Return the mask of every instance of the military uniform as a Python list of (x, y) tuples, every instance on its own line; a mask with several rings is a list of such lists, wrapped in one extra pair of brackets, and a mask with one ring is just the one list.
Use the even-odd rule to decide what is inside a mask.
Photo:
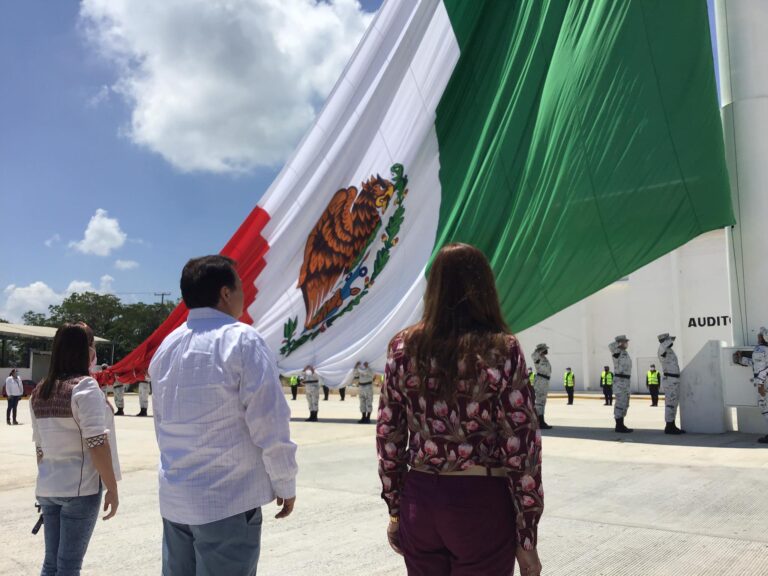
[(122, 383), (117, 380), (115, 380), (113, 387), (115, 405), (117, 409), (115, 416), (124, 416), (124, 399), (125, 387)]
[(534, 364), (535, 376), (533, 387), (535, 392), (535, 409), (538, 415), (540, 428), (547, 429), (552, 428), (545, 421), (544, 417), (551, 374), (551, 366), (547, 358), (548, 346), (542, 343), (537, 346), (532, 356)]
[(564, 373), (563, 380), (564, 387), (568, 396), (568, 405), (572, 405), (574, 401), (575, 375), (570, 369)]
[(625, 335), (621, 335), (616, 337), (614, 341), (609, 344), (609, 349), (613, 358), (614, 368), (614, 390), (616, 401), (614, 407), (614, 415), (616, 422), (615, 431), (623, 433), (632, 432), (632, 429), (625, 427), (624, 420), (628, 411), (630, 400), (630, 381), (632, 366), (632, 362), (627, 350), (619, 345), (623, 342), (629, 342)]
[[(757, 393), (757, 405), (761, 413), (768, 423), (768, 392), (765, 387), (768, 386), (768, 343), (768, 329), (764, 327), (759, 330), (763, 340), (750, 352), (740, 354), (740, 363), (745, 366), (751, 366), (753, 371), (753, 376), (752, 381)], [(761, 443), (768, 444), (768, 434), (757, 441)]]
[(148, 416), (147, 412), (148, 408), (149, 399), (150, 391), (150, 381), (141, 381), (138, 385), (138, 391), (140, 407), (140, 412), (136, 415), (143, 417)]
[(305, 396), (306, 396), (310, 413), (310, 417), (306, 420), (312, 422), (317, 421), (318, 409), (319, 409), (320, 387), (319, 379), (317, 375), (314, 371), (306, 370), (304, 374), (303, 382), (305, 387)]
[(604, 405), (608, 406), (613, 404), (613, 373), (608, 370), (603, 370), (601, 374), (600, 386), (602, 390), (604, 395), (605, 401)]
[(651, 406), (658, 406), (659, 391), (661, 382), (661, 375), (656, 369), (649, 369), (646, 375), (646, 385), (651, 396)]
[(363, 416), (359, 422), (360, 424), (370, 423), (370, 419), (373, 405), (373, 386), (374, 374), (370, 367), (355, 368), (355, 377), (358, 382), (358, 391), (360, 410)]
[(667, 333), (658, 335), (659, 344), (658, 357), (664, 374), (663, 379), (663, 389), (665, 397), (665, 423), (666, 421), (665, 433), (670, 434), (680, 434), (685, 432), (675, 426), (675, 422), (679, 398), (680, 368), (676, 354), (672, 348), (675, 338)]

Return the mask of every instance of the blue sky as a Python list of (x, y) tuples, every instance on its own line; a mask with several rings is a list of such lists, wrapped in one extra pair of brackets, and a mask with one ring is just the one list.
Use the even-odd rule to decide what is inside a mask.
[[(287, 112), (275, 110), (278, 138), (255, 132), (262, 145), (250, 147), (249, 135), (222, 132), (215, 83), (222, 67), (214, 61), (198, 66), (209, 50), (193, 35), (195, 26), (217, 26), (218, 21), (191, 12), (190, 3), (176, 15), (169, 0), (168, 9), (146, 17), (138, 12), (149, 12), (152, 2), (55, 1), (29, 0), (5, 4), (0, 9), (0, 68), (3, 72), (3, 88), (0, 92), (0, 211), (5, 241), (0, 249), (0, 315), (15, 321), (25, 306), (41, 309), (71, 291), (91, 287), (114, 292), (126, 300), (155, 301), (154, 292), (167, 291), (177, 298), (179, 271), (188, 257), (219, 251), (275, 177), (287, 152), (308, 124), (311, 107), (316, 110), (353, 47), (371, 14), (355, 14), (354, 0), (341, 0), (345, 11), (336, 21), (326, 9), (325, 28), (310, 30), (308, 36), (324, 35), (329, 57), (315, 64), (307, 54), (307, 71), (322, 70), (322, 78), (309, 79), (302, 98)], [(195, 66), (205, 78), (185, 88), (194, 96), (204, 94), (185, 118), (171, 104), (154, 110), (152, 102), (168, 95), (168, 81), (162, 77), (173, 73), (177, 44), (180, 51), (201, 51), (177, 66)], [(254, 82), (252, 93), (260, 108), (248, 110), (249, 102), (223, 103), (246, 117), (269, 113), (269, 104), (281, 100), (279, 71), (261, 71), (250, 65), (251, 78), (266, 78), (265, 83)], [(242, 14), (243, 27), (260, 25), (259, 0), (253, 0), (252, 14)], [(131, 126), (133, 114), (143, 109), (155, 115), (138, 129)], [(136, 65), (137, 54), (159, 62), (146, 80), (147, 69)], [(192, 142), (207, 130), (217, 132), (209, 142), (196, 147)], [(223, 50), (239, 48), (225, 45), (232, 33), (224, 30), (218, 38)], [(381, 0), (366, 0), (362, 9), (369, 13), (377, 9)], [(307, 0), (290, 0), (297, 10), (306, 12)], [(95, 219), (88, 239), (83, 235), (98, 210), (106, 211)], [(118, 28), (126, 35), (115, 45), (111, 34)], [(237, 158), (226, 168), (217, 167), (229, 154)], [(270, 46), (249, 46), (257, 55), (270, 50)], [(144, 23), (165, 20), (169, 25), (152, 28)], [(217, 30), (207, 29), (203, 33), (216, 41)]]

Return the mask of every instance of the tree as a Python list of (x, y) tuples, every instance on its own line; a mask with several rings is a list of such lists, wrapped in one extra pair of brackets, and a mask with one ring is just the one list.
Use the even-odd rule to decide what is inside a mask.
[(0, 323), (10, 323), (9, 321), (3, 318), (0, 318)]
[[(143, 342), (168, 316), (176, 306), (177, 302), (124, 304), (116, 296), (86, 292), (69, 295), (61, 304), (49, 306), (48, 315), (30, 311), (25, 313), (22, 318), (25, 324), (30, 325), (58, 327), (65, 323), (86, 322), (97, 336), (110, 340), (114, 346), (114, 358), (116, 363)], [(108, 359), (107, 352), (100, 346), (96, 346), (100, 362)]]
[(49, 321), (45, 313), (39, 313), (31, 311), (26, 311), (22, 316), (23, 324), (30, 326), (49, 326)]

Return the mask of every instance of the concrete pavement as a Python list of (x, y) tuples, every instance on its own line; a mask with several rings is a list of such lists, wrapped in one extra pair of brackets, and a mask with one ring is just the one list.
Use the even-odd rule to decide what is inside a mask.
[[(651, 409), (646, 398), (634, 396), (626, 423), (637, 431), (629, 436), (612, 433), (612, 409), (596, 399), (577, 397), (575, 406), (566, 406), (564, 398), (550, 398), (546, 420), (556, 428), (544, 433), (544, 480), (547, 507), (540, 527), (539, 548), (546, 576), (768, 576), (768, 449), (755, 443), (757, 436), (744, 434), (663, 436), (663, 406)], [(388, 549), (385, 538), (386, 508), (379, 496), (372, 425), (358, 425), (357, 398), (320, 402), (320, 423), (303, 423), (308, 411), (302, 395), (296, 402), (289, 401), (294, 415), (293, 434), (299, 446), (300, 473), (295, 514), (286, 520), (274, 521), (275, 504), (266, 508), (259, 576), (295, 575), (328, 576), (406, 574), (401, 559)], [(118, 442), (123, 473), (120, 510), (113, 520), (98, 523), (85, 562), (83, 575), (143, 576), (160, 574), (161, 525), (157, 504), (156, 462), (157, 451), (151, 418), (118, 418)], [(43, 555), (43, 537), (29, 534), (36, 517), (34, 502), (35, 463), (26, 400), (20, 406), (22, 426), (0, 428), (0, 505), (5, 553), (0, 556), (0, 574), (38, 575)], [(127, 396), (127, 413), (138, 413), (137, 396)]]

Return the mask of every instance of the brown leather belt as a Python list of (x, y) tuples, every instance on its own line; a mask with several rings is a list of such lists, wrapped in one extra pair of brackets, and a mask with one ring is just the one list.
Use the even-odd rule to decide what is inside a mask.
[(439, 472), (432, 470), (420, 468), (410, 468), (411, 471), (427, 474), (447, 476), (472, 476), (495, 477), (505, 477), (509, 474), (506, 469), (498, 467), (490, 468), (475, 465), (461, 471), (443, 472)]

